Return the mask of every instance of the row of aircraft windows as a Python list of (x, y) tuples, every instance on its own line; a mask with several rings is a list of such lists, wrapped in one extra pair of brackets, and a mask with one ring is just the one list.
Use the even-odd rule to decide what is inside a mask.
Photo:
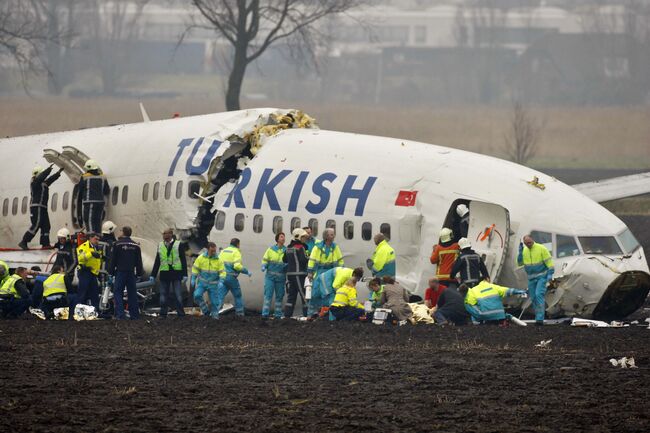
[[(368, 222), (361, 223), (361, 238), (366, 241), (371, 240), (373, 236), (372, 223)], [(346, 220), (343, 224), (343, 238), (350, 240), (354, 238), (354, 222)], [(245, 225), (245, 216), (242, 212), (234, 215), (234, 230), (238, 232), (244, 231)], [(224, 231), (226, 222), (226, 214), (222, 211), (218, 211), (215, 220), (215, 230)], [(263, 215), (257, 215), (253, 216), (253, 232), (260, 233), (263, 231), (264, 219)], [(282, 216), (275, 216), (272, 221), (272, 230), (274, 234), (283, 232), (283, 226), (284, 222)], [(289, 232), (290, 234), (295, 228), (302, 227), (302, 220), (298, 217), (294, 217), (290, 219)], [(379, 231), (389, 239), (391, 238), (391, 226), (387, 223), (381, 223)], [(317, 219), (311, 217), (306, 224), (312, 229), (312, 233), (318, 234), (319, 223)], [(336, 221), (330, 219), (325, 222), (325, 228), (332, 228), (336, 230)]]
[[(156, 201), (163, 196), (165, 200), (170, 200), (172, 193), (172, 182), (168, 181), (163, 185), (159, 182), (155, 182), (152, 189), (151, 200)], [(11, 201), (11, 214), (16, 216), (19, 212), (19, 203), (20, 201), (20, 214), (27, 214), (29, 210), (29, 198), (25, 196), (21, 199), (15, 196)], [(200, 182), (193, 181), (188, 184), (188, 189), (187, 193), (190, 198), (196, 198), (195, 193), (200, 192)], [(115, 206), (120, 200), (120, 187), (114, 186), (110, 195), (110, 202)], [(70, 192), (67, 191), (63, 193), (61, 203), (61, 210), (67, 211), (70, 204)], [(53, 193), (50, 200), (50, 207), (52, 211), (57, 211), (58, 205), (59, 193)], [(183, 181), (181, 180), (176, 183), (175, 192), (176, 199), (181, 199), (183, 194)], [(2, 206), (2, 216), (9, 216), (10, 199), (5, 197)], [(126, 184), (122, 187), (121, 196), (121, 204), (127, 204), (129, 188)], [(143, 184), (142, 199), (145, 202), (149, 200), (149, 195), (150, 183)]]

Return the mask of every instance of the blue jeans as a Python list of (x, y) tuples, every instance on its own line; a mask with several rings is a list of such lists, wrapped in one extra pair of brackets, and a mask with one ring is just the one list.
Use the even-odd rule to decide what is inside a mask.
[(125, 319), (123, 300), (123, 291), (126, 286), (127, 292), (128, 308), (131, 321), (133, 320), (139, 319), (139, 313), (138, 298), (136, 286), (136, 276), (131, 272), (122, 272), (118, 271), (115, 276), (114, 289), (115, 315), (117, 319)]
[[(163, 318), (167, 315), (168, 307), (173, 306), (177, 311), (178, 316), (181, 317), (185, 315), (183, 308), (182, 295), (182, 285), (180, 280), (165, 281), (161, 280), (160, 283), (160, 314)], [(169, 306), (167, 302), (168, 295), (170, 298)]]
[(535, 321), (543, 321), (545, 316), (545, 305), (546, 283), (546, 277), (544, 276), (542, 277), (528, 280), (528, 286), (529, 296), (532, 302), (535, 314)]
[(270, 313), (270, 307), (274, 294), (275, 296), (274, 316), (279, 319), (283, 317), (282, 304), (285, 291), (285, 279), (279, 277), (267, 276), (265, 277), (264, 292), (264, 297), (262, 313), (262, 317), (268, 317)]
[[(218, 288), (221, 285), (218, 281), (213, 284), (209, 284), (197, 283), (193, 295), (195, 303), (199, 306), (204, 316), (218, 317), (219, 308), (219, 304), (217, 296)], [(207, 291), (209, 296), (211, 307), (209, 310), (203, 295)]]
[(217, 292), (217, 318), (218, 316), (218, 311), (220, 311), (223, 305), (225, 298), (229, 291), (231, 292), (234, 298), (236, 314), (240, 316), (244, 316), (244, 306), (241, 289), (240, 285), (237, 279), (231, 276), (227, 276), (218, 287)]
[(78, 280), (77, 303), (86, 304), (89, 299), (92, 305), (98, 312), (99, 302), (99, 284), (96, 276), (86, 269), (78, 270)]
[(331, 307), (330, 312), (336, 319), (338, 321), (348, 320), (349, 321), (357, 320), (357, 319), (365, 314), (365, 310), (361, 308), (358, 308), (346, 306), (347, 307)]
[(0, 301), (0, 315), (3, 317), (7, 317), (11, 318), (18, 317), (24, 314), (31, 305), (31, 298), (21, 299), (12, 298)]

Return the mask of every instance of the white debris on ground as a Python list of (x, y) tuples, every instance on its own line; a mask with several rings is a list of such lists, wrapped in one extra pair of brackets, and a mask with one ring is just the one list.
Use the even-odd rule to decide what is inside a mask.
[(612, 327), (607, 323), (602, 321), (585, 319), (575, 318), (573, 318), (571, 325), (571, 326), (580, 327)]
[(74, 320), (80, 321), (85, 320), (95, 320), (98, 318), (98, 314), (93, 306), (82, 304), (76, 304), (74, 311)]
[(609, 361), (614, 367), (619, 366), (622, 368), (639, 368), (635, 365), (635, 361), (633, 357), (627, 358), (629, 357), (623, 357), (619, 359), (618, 360), (613, 358), (612, 357)]
[(543, 348), (547, 348), (550, 344), (552, 341), (552, 339), (548, 339), (550, 340), (544, 340), (540, 341), (540, 343), (535, 345), (535, 347)]

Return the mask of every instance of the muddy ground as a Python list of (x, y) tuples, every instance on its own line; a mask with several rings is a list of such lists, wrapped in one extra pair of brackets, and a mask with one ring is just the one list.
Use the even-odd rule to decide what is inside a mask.
[[(0, 322), (0, 431), (283, 431), (435, 431), (458, 432), (650, 432), (650, 330), (640, 328), (612, 329), (576, 329), (565, 325), (506, 329), (490, 327), (441, 328), (430, 326), (392, 328), (360, 323), (302, 323), (291, 320), (264, 322), (255, 316), (240, 320), (227, 316), (218, 321), (193, 317), (181, 319), (147, 319), (136, 322), (42, 322), (34, 319)], [(622, 369), (609, 364), (610, 357), (634, 356), (638, 369)], [(535, 343), (552, 338), (549, 349), (535, 348)]]

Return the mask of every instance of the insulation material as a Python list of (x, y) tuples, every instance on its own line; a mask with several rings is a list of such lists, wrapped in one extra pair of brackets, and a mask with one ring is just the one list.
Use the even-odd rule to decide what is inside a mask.
[(74, 320), (80, 321), (87, 320), (96, 320), (98, 317), (97, 313), (94, 307), (89, 305), (81, 304), (75, 305), (74, 314)]
[(407, 305), (409, 305), (413, 313), (413, 318), (416, 323), (421, 324), (433, 324), (434, 322), (433, 318), (430, 316), (428, 307), (425, 304), (411, 303)]

